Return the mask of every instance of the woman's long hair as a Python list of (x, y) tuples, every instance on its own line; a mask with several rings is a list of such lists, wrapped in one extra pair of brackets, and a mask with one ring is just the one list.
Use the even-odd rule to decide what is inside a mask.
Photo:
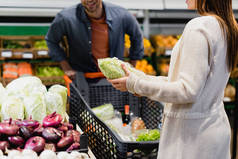
[(238, 25), (235, 19), (235, 17), (232, 8), (232, 0), (197, 0), (197, 9), (199, 14), (202, 15), (214, 15), (218, 20), (222, 28), (227, 40), (227, 54), (228, 54), (227, 58), (227, 62), (229, 70), (230, 71), (235, 70), (233, 69), (237, 66), (238, 60)]

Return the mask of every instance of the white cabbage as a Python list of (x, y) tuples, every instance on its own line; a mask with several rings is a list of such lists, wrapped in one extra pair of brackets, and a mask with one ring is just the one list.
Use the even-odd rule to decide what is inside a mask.
[(25, 111), (27, 120), (31, 116), (33, 120), (38, 120), (36, 121), (42, 122), (43, 119), (46, 115), (46, 108), (45, 97), (43, 93), (41, 92), (35, 92), (28, 96), (24, 97)]
[(46, 106), (46, 111), (47, 115), (52, 113), (55, 112), (63, 116), (61, 117), (64, 117), (65, 113), (65, 111), (62, 98), (58, 93), (52, 92), (48, 92), (45, 94)]
[(9, 119), (9, 118), (16, 119), (24, 119), (24, 105), (23, 101), (19, 98), (15, 96), (7, 96), (2, 104), (1, 112), (2, 118), (2, 120)]

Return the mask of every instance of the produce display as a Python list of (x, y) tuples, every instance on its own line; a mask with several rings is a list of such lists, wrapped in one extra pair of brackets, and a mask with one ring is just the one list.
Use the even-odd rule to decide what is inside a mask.
[(2, 120), (5, 120), (10, 118), (14, 119), (27, 119), (31, 118), (40, 122), (42, 122), (44, 117), (48, 114), (55, 112), (65, 118), (66, 112), (67, 92), (67, 88), (63, 86), (59, 85), (54, 85), (50, 87), (48, 91), (39, 78), (34, 76), (29, 76), (25, 77), (21, 77), (10, 82), (5, 89), (1, 84), (0, 88), (1, 98), (0, 97), (1, 113), (0, 115)]
[[(55, 155), (55, 158), (60, 157), (53, 153), (52, 152), (68, 151), (78, 150), (80, 147), (80, 132), (74, 129), (73, 125), (69, 123), (63, 122), (63, 117), (55, 112), (43, 118), (42, 124), (36, 120), (28, 119), (23, 120), (21, 119), (12, 120), (12, 118), (5, 120), (0, 123), (0, 132), (1, 136), (0, 147), (1, 152), (0, 157), (1, 159), (1, 153), (3, 156), (3, 152), (10, 157), (11, 155), (11, 150), (19, 155), (23, 155), (25, 150), (31, 150), (35, 152), (35, 153), (31, 152), (37, 157), (36, 153), (40, 155), (40, 157), (45, 156), (49, 152)], [(65, 152), (67, 156), (71, 156), (69, 154)], [(19, 149), (19, 152), (14, 151)]]
[(147, 60), (143, 59), (144, 60), (138, 60), (136, 63), (136, 64), (135, 68), (141, 71), (142, 71), (147, 74), (152, 75), (156, 75), (156, 72), (151, 64), (148, 63)]
[(36, 66), (35, 71), (35, 75), (39, 77), (40, 77), (40, 78), (43, 82), (47, 84), (48, 83), (65, 83), (64, 79), (63, 78), (64, 73), (62, 69), (60, 67), (56, 66)]
[(38, 40), (36, 41), (35, 41), (33, 46), (35, 49), (42, 50), (47, 50), (48, 48), (47, 44), (45, 40)]
[(36, 152), (29, 149), (24, 149), (23, 151), (15, 150), (8, 150), (7, 152), (8, 156), (5, 156), (1, 150), (0, 151), (0, 159), (89, 159), (89, 156), (85, 153), (80, 153), (76, 151), (68, 152), (62, 152), (56, 153), (53, 151), (49, 150), (45, 150), (38, 156)]
[[(149, 40), (145, 38), (143, 38), (144, 50), (144, 55), (148, 56), (152, 56), (150, 55), (155, 51), (151, 44)], [(126, 34), (125, 37), (125, 45), (124, 43), (125, 47), (125, 51), (124, 56), (127, 57), (128, 57), (129, 53), (129, 48), (131, 47), (131, 43), (129, 35)]]
[(26, 62), (21, 62), (17, 64), (15, 63), (10, 62), (8, 63), (4, 63), (3, 66), (3, 78), (15, 78), (23, 76), (27, 76), (32, 75), (32, 69), (31, 64), (30, 64)]
[(59, 67), (57, 66), (52, 66), (54, 67), (50, 66), (38, 66), (36, 69), (36, 75), (40, 77), (46, 77), (59, 76), (63, 76), (64, 74), (63, 70)]
[(31, 45), (25, 41), (10, 40), (3, 40), (3, 48), (6, 49), (15, 49), (30, 48), (31, 46)]

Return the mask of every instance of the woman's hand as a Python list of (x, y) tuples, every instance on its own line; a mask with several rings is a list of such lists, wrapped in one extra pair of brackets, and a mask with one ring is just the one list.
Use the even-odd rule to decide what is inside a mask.
[(123, 63), (121, 66), (122, 68), (125, 72), (125, 77), (124, 77), (117, 79), (112, 80), (108, 79), (108, 80), (112, 85), (114, 88), (123, 92), (127, 91), (126, 84), (126, 82), (130, 73), (129, 72)]

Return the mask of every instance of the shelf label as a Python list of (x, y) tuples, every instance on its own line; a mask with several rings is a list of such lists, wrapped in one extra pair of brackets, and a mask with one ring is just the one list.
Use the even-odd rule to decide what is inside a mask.
[(2, 51), (1, 54), (2, 57), (12, 57), (12, 51)]
[(172, 54), (172, 50), (167, 50), (166, 48), (165, 55), (171, 56), (170, 55)]
[(23, 53), (22, 58), (31, 59), (33, 58), (33, 54), (31, 53)]
[(43, 51), (38, 51), (37, 54), (40, 55), (48, 55), (48, 51), (45, 51), (41, 50)]

